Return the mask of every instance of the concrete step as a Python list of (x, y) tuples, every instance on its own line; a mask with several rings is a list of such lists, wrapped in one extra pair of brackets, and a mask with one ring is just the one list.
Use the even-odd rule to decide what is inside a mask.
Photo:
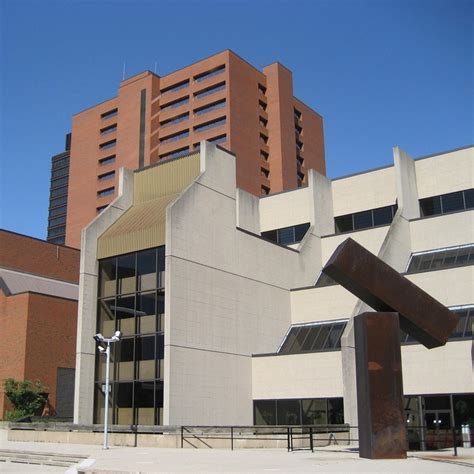
[(8, 462), (28, 464), (33, 464), (68, 467), (74, 464), (78, 464), (89, 456), (74, 454), (31, 451), (15, 450), (0, 450), (0, 462)]

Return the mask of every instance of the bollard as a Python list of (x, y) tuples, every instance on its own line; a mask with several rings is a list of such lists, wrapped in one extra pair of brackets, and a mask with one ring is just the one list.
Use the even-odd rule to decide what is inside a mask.
[(467, 425), (463, 425), (461, 426), (462, 434), (463, 447), (466, 448), (471, 448), (471, 440), (470, 431), (470, 427), (467, 423)]

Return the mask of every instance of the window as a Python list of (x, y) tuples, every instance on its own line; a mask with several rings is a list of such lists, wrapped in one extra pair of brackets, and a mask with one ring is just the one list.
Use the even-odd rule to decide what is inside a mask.
[(267, 105), (264, 101), (260, 100), (259, 101), (259, 105), (260, 109), (263, 109), (261, 110), (266, 111), (267, 109)]
[(104, 120), (114, 117), (118, 114), (118, 108), (115, 108), (113, 109), (101, 114), (101, 119)]
[(258, 86), (258, 88), (259, 92), (265, 95), (267, 90), (267, 89), (263, 84), (259, 83)]
[(97, 192), (97, 196), (100, 198), (115, 194), (114, 193), (115, 189), (114, 187), (110, 187), (110, 188), (105, 189)]
[[(164, 293), (163, 288), (165, 259), (164, 246), (105, 259), (99, 261), (99, 282), (97, 306), (97, 321), (96, 330), (106, 335), (118, 330), (122, 331), (123, 337), (120, 343), (114, 345), (111, 372), (114, 376), (112, 380), (111, 415), (113, 423), (157, 425), (162, 423), (163, 409), (164, 339), (163, 331), (164, 305)], [(96, 358), (95, 380), (96, 384), (96, 398), (94, 404), (94, 420), (98, 423), (103, 421), (102, 407), (104, 400), (100, 398), (100, 388), (105, 378), (105, 359), (98, 354)]]
[(304, 163), (304, 158), (302, 156), (298, 155), (297, 154), (296, 160), (297, 158), (297, 163), (298, 161), (299, 165), (303, 165)]
[(474, 188), (456, 192), (425, 198), (419, 200), (421, 216), (424, 217), (465, 210), (474, 208)]
[(159, 156), (160, 159), (169, 159), (176, 158), (188, 155), (189, 153), (189, 147), (184, 147), (177, 150), (173, 151)]
[(162, 89), (161, 91), (161, 95), (165, 95), (171, 93), (187, 88), (189, 85), (189, 78), (185, 80), (180, 82)]
[(263, 232), (262, 231), (261, 236), (267, 239), (282, 245), (288, 245), (300, 242), (302, 240), (310, 226), (310, 223), (306, 223), (297, 225)]
[(52, 180), (51, 183), (51, 188), (54, 188), (66, 185), (68, 184), (68, 176), (66, 176), (61, 178)]
[(116, 144), (117, 140), (115, 139), (101, 144), (100, 143), (99, 148), (102, 150), (104, 150), (112, 148), (116, 146)]
[(50, 208), (53, 208), (58, 206), (62, 206), (66, 204), (67, 202), (67, 195), (62, 197), (53, 199), (50, 200)]
[(49, 213), (49, 218), (61, 215), (66, 214), (67, 210), (67, 206), (62, 206), (50, 210)]
[(268, 120), (260, 116), (259, 119), (259, 124), (264, 127), (267, 127)]
[(214, 144), (221, 144), (226, 142), (226, 134), (225, 134), (212, 138), (208, 139), (207, 141)]
[(112, 172), (105, 173), (98, 176), (98, 180), (102, 182), (103, 181), (110, 180), (115, 178), (115, 171), (110, 171)]
[(474, 244), (466, 245), (423, 252), (412, 253), (407, 269), (408, 274), (442, 269), (447, 268), (474, 264)]
[(189, 116), (189, 112), (185, 113), (160, 122), (160, 126), (164, 127), (167, 126), (173, 125), (188, 120)]
[(66, 216), (65, 215), (55, 218), (49, 220), (48, 225), (49, 227), (53, 227), (58, 225), (62, 225), (66, 223)]
[(212, 77), (214, 77), (224, 72), (225, 70), (225, 65), (221, 65), (217, 67), (203, 73), (194, 76), (194, 81), (199, 82), (203, 81)]
[(169, 102), (161, 106), (160, 109), (162, 111), (179, 107), (185, 104), (189, 103), (189, 95), (185, 97), (181, 98), (171, 102)]
[(209, 112), (215, 110), (223, 108), (226, 106), (226, 98), (221, 100), (213, 103), (200, 108), (194, 110), (194, 114), (198, 116)]
[(319, 323), (314, 323), (302, 325), (295, 325), (291, 326), (277, 352), (279, 354), (298, 354), (303, 353), (336, 350), (340, 349), (340, 339), (347, 323), (347, 319), (329, 322)]
[(261, 168), (261, 174), (264, 178), (268, 179), (269, 177), (269, 170), (262, 167)]
[(253, 401), (254, 414), (254, 425), (332, 425), (344, 423), (344, 411), (342, 398), (322, 398), (318, 399), (288, 399), (256, 400)]
[(336, 234), (380, 226), (390, 224), (397, 210), (397, 204), (388, 206), (335, 217)]
[(266, 152), (262, 150), (260, 150), (260, 156), (263, 160), (267, 162), (269, 157), (269, 154)]
[(57, 188), (52, 190), (50, 194), (50, 198), (53, 198), (65, 195), (67, 195), (68, 191), (68, 187), (66, 185), (65, 187)]
[(97, 214), (98, 214), (105, 210), (108, 206), (109, 205), (102, 205), (104, 206), (100, 206), (96, 208), (96, 210)]
[[(448, 308), (459, 316), (459, 320), (456, 327), (449, 337), (447, 341), (453, 341), (467, 339), (471, 341), (474, 322), (474, 305), (466, 305), (462, 306), (459, 306)], [(417, 341), (402, 330), (400, 330), (400, 344), (417, 343)]]
[(69, 174), (69, 167), (64, 167), (66, 168), (62, 168), (54, 170), (53, 169), (52, 175), (52, 179), (61, 177), (66, 176)]
[(162, 138), (160, 138), (160, 143), (164, 144), (167, 143), (176, 141), (180, 140), (189, 136), (189, 130), (185, 130)]
[(297, 135), (297, 136), (302, 133), (302, 127), (298, 125), (295, 125), (295, 132)]
[(261, 133), (260, 134), (260, 141), (264, 143), (265, 144), (269, 143), (268, 142), (268, 137), (265, 135)]
[(52, 163), (52, 168), (53, 170), (59, 168), (61, 168), (65, 166), (69, 166), (69, 157), (66, 157), (58, 160), (54, 160)]
[(65, 242), (64, 235), (63, 236), (55, 238), (51, 238), (51, 240), (48, 236), (48, 242), (55, 244), (64, 245)]
[(304, 145), (302, 141), (298, 139), (296, 139), (296, 146), (297, 154), (304, 149), (303, 148)]
[(57, 227), (48, 229), (48, 239), (52, 237), (57, 237), (57, 236), (65, 234), (65, 226), (59, 226), (61, 227)]
[(300, 120), (301, 120), (302, 115), (301, 111), (297, 110), (299, 109), (294, 108), (294, 115), (295, 119)]
[(218, 127), (226, 124), (226, 117), (223, 117), (216, 119), (194, 127), (194, 131), (197, 132), (202, 132), (206, 130)]
[(117, 124), (113, 124), (113, 125), (108, 126), (104, 128), (100, 129), (100, 134), (103, 135), (104, 135), (115, 132), (117, 129)]
[(297, 179), (301, 180), (302, 181), (304, 180), (305, 176), (305, 174), (303, 172), (299, 171), (297, 173)]
[(102, 166), (108, 165), (116, 162), (116, 155), (111, 155), (109, 156), (108, 156), (99, 160), (99, 165)]
[(270, 188), (268, 186), (262, 185), (261, 188), (261, 194), (264, 195), (269, 195), (270, 193)]
[(225, 89), (225, 81), (210, 87), (194, 93), (194, 97), (197, 99), (200, 99), (209, 95), (216, 93)]

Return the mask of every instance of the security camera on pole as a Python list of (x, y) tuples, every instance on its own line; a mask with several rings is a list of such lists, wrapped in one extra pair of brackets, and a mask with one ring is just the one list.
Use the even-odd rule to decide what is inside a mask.
[(106, 355), (106, 367), (105, 390), (105, 399), (104, 422), (104, 434), (103, 449), (108, 449), (108, 404), (110, 385), (109, 375), (110, 359), (110, 343), (120, 342), (121, 332), (117, 330), (111, 338), (106, 338), (101, 334), (99, 333), (93, 336), (94, 340), (98, 343), (98, 351)]

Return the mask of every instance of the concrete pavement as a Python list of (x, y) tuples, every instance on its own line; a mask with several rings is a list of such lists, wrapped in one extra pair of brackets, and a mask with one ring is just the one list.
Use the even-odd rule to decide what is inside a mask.
[(9, 449), (29, 451), (63, 453), (90, 456), (84, 462), (68, 469), (47, 466), (21, 465), (14, 463), (0, 463), (0, 472), (65, 472), (69, 474), (85, 472), (90, 473), (149, 473), (153, 472), (170, 473), (291, 473), (315, 472), (324, 473), (349, 473), (353, 472), (372, 473), (427, 473), (474, 472), (474, 448), (468, 449), (459, 448), (459, 457), (454, 457), (452, 450), (410, 453), (407, 460), (379, 460), (375, 461), (360, 459), (356, 451), (338, 446), (319, 448), (313, 453), (306, 451), (289, 453), (283, 449), (243, 449), (234, 451), (218, 449), (174, 449), (115, 447), (105, 450), (96, 445), (88, 445), (52, 443), (11, 442), (6, 440), (6, 431), (0, 429), (0, 449)]

